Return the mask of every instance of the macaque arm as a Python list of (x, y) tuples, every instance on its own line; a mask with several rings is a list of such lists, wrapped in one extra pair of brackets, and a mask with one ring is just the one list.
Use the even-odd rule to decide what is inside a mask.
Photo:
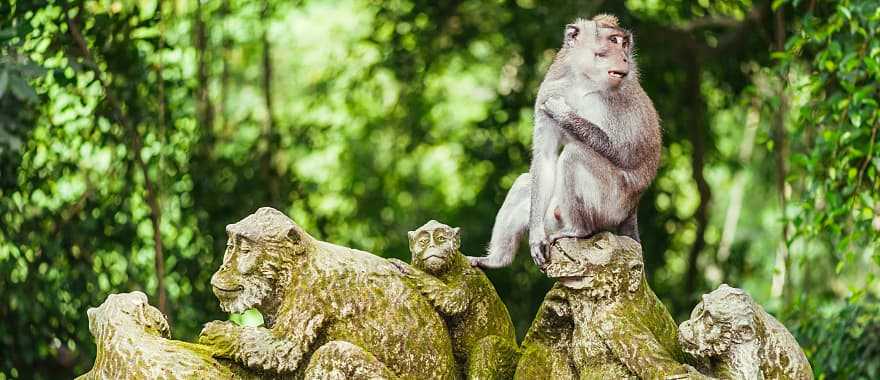
[(298, 312), (296, 322), (282, 332), (268, 329), (264, 327), (238, 326), (228, 322), (214, 322), (206, 326), (200, 337), (200, 343), (212, 346), (215, 350), (215, 356), (230, 358), (251, 368), (267, 371), (281, 373), (294, 372), (302, 363), (303, 357), (315, 340), (326, 319), (320, 314), (313, 314), (307, 317)]
[[(626, 181), (634, 188), (641, 189), (647, 186), (653, 178), (656, 170), (656, 159), (651, 159), (645, 155), (660, 155), (656, 152), (641, 152), (650, 147), (642, 147), (635, 149), (613, 145), (608, 135), (594, 123), (580, 116), (560, 97), (551, 97), (543, 104), (542, 110), (559, 125), (561, 129), (567, 132), (579, 142), (608, 160), (611, 164), (622, 170)], [(632, 154), (633, 149), (638, 154)]]
[(435, 277), (416, 269), (405, 275), (432, 304), (440, 313), (446, 316), (454, 316), (466, 311), (469, 301), (464, 281), (456, 282), (456, 285), (451, 286), (446, 284)]
[[(688, 373), (687, 368), (674, 359), (672, 354), (658, 341), (649, 328), (631, 315), (627, 316), (625, 312), (612, 313), (607, 314), (605, 321), (597, 322), (601, 325), (598, 330), (605, 343), (615, 356), (640, 378), (647, 379), (661, 379), (677, 375), (683, 375)], [(628, 312), (639, 312), (629, 308)]]

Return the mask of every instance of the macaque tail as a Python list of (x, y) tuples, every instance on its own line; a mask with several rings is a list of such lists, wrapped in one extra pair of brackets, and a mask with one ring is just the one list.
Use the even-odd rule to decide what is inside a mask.
[(505, 267), (511, 264), (516, 254), (523, 235), (527, 230), (529, 220), (531, 180), (527, 172), (518, 177), (509, 191), (496, 217), (486, 257), (481, 258), (479, 266), (486, 268), (498, 268)]

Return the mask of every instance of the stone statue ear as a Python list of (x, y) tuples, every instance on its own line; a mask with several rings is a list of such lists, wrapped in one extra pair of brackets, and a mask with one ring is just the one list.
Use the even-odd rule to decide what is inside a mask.
[(629, 292), (633, 293), (639, 290), (642, 281), (643, 275), (643, 264), (639, 261), (634, 261), (629, 263), (629, 274), (628, 278), (629, 282), (628, 287)]
[(461, 228), (457, 227), (452, 229), (454, 237), (453, 236), (454, 242), (454, 246), (456, 250), (460, 250), (461, 242), (460, 233), (460, 229)]
[(414, 241), (415, 236), (416, 232), (414, 231), (408, 231), (407, 236), (408, 236), (408, 240), (411, 246)]
[(295, 244), (299, 244), (301, 242), (302, 238), (302, 232), (297, 228), (293, 226), (288, 229), (286, 236), (291, 242)]

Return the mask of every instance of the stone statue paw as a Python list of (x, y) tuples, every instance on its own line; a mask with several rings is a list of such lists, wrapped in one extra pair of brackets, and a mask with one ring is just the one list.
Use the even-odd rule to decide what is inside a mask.
[(388, 260), (401, 274), (406, 275), (413, 275), (412, 267), (407, 263), (401, 260), (394, 258), (389, 258)]
[(199, 336), (199, 343), (213, 347), (216, 352), (215, 356), (224, 356), (229, 355), (232, 351), (233, 339), (230, 338), (235, 336), (234, 330), (237, 328), (232, 322), (226, 321), (213, 321), (205, 324)]

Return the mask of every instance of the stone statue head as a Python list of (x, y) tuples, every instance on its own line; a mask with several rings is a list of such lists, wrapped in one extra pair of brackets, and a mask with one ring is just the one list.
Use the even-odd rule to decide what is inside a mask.
[(170, 339), (170, 328), (164, 315), (156, 308), (148, 304), (147, 296), (138, 290), (130, 293), (112, 294), (99, 306), (87, 309), (90, 333), (96, 337), (96, 341), (101, 342), (102, 338), (109, 338), (120, 335), (121, 332), (142, 333)]
[(298, 257), (307, 252), (313, 245), (312, 238), (288, 217), (279, 211), (268, 207), (263, 207), (235, 224), (231, 224), (226, 227), (228, 239), (222, 265), (211, 279), (212, 288), (219, 301), (222, 311), (239, 313), (251, 308), (256, 308), (264, 314), (273, 315), (279, 300), (272, 297), (288, 283), (290, 275), (284, 270), (295, 267)]
[(758, 334), (764, 330), (761, 319), (758, 314), (759, 307), (747, 293), (740, 289), (730, 287), (726, 284), (722, 284), (719, 288), (710, 293), (703, 295), (702, 299), (694, 309), (689, 320), (682, 323), (679, 327), (679, 339), (683, 349), (690, 354), (700, 357), (712, 357), (727, 354), (732, 346), (747, 343), (757, 339)]
[(434, 219), (414, 231), (408, 231), (409, 245), (412, 256), (411, 261), (412, 265), (429, 273), (436, 274), (445, 272), (456, 259), (460, 248), (460, 230), (438, 222)]
[(557, 278), (563, 286), (584, 292), (586, 296), (598, 300), (611, 301), (622, 295), (633, 294), (641, 289), (644, 278), (644, 266), (640, 245), (631, 239), (614, 235), (610, 233), (600, 233), (588, 239), (560, 239), (550, 248), (550, 260), (545, 270), (549, 277)]

